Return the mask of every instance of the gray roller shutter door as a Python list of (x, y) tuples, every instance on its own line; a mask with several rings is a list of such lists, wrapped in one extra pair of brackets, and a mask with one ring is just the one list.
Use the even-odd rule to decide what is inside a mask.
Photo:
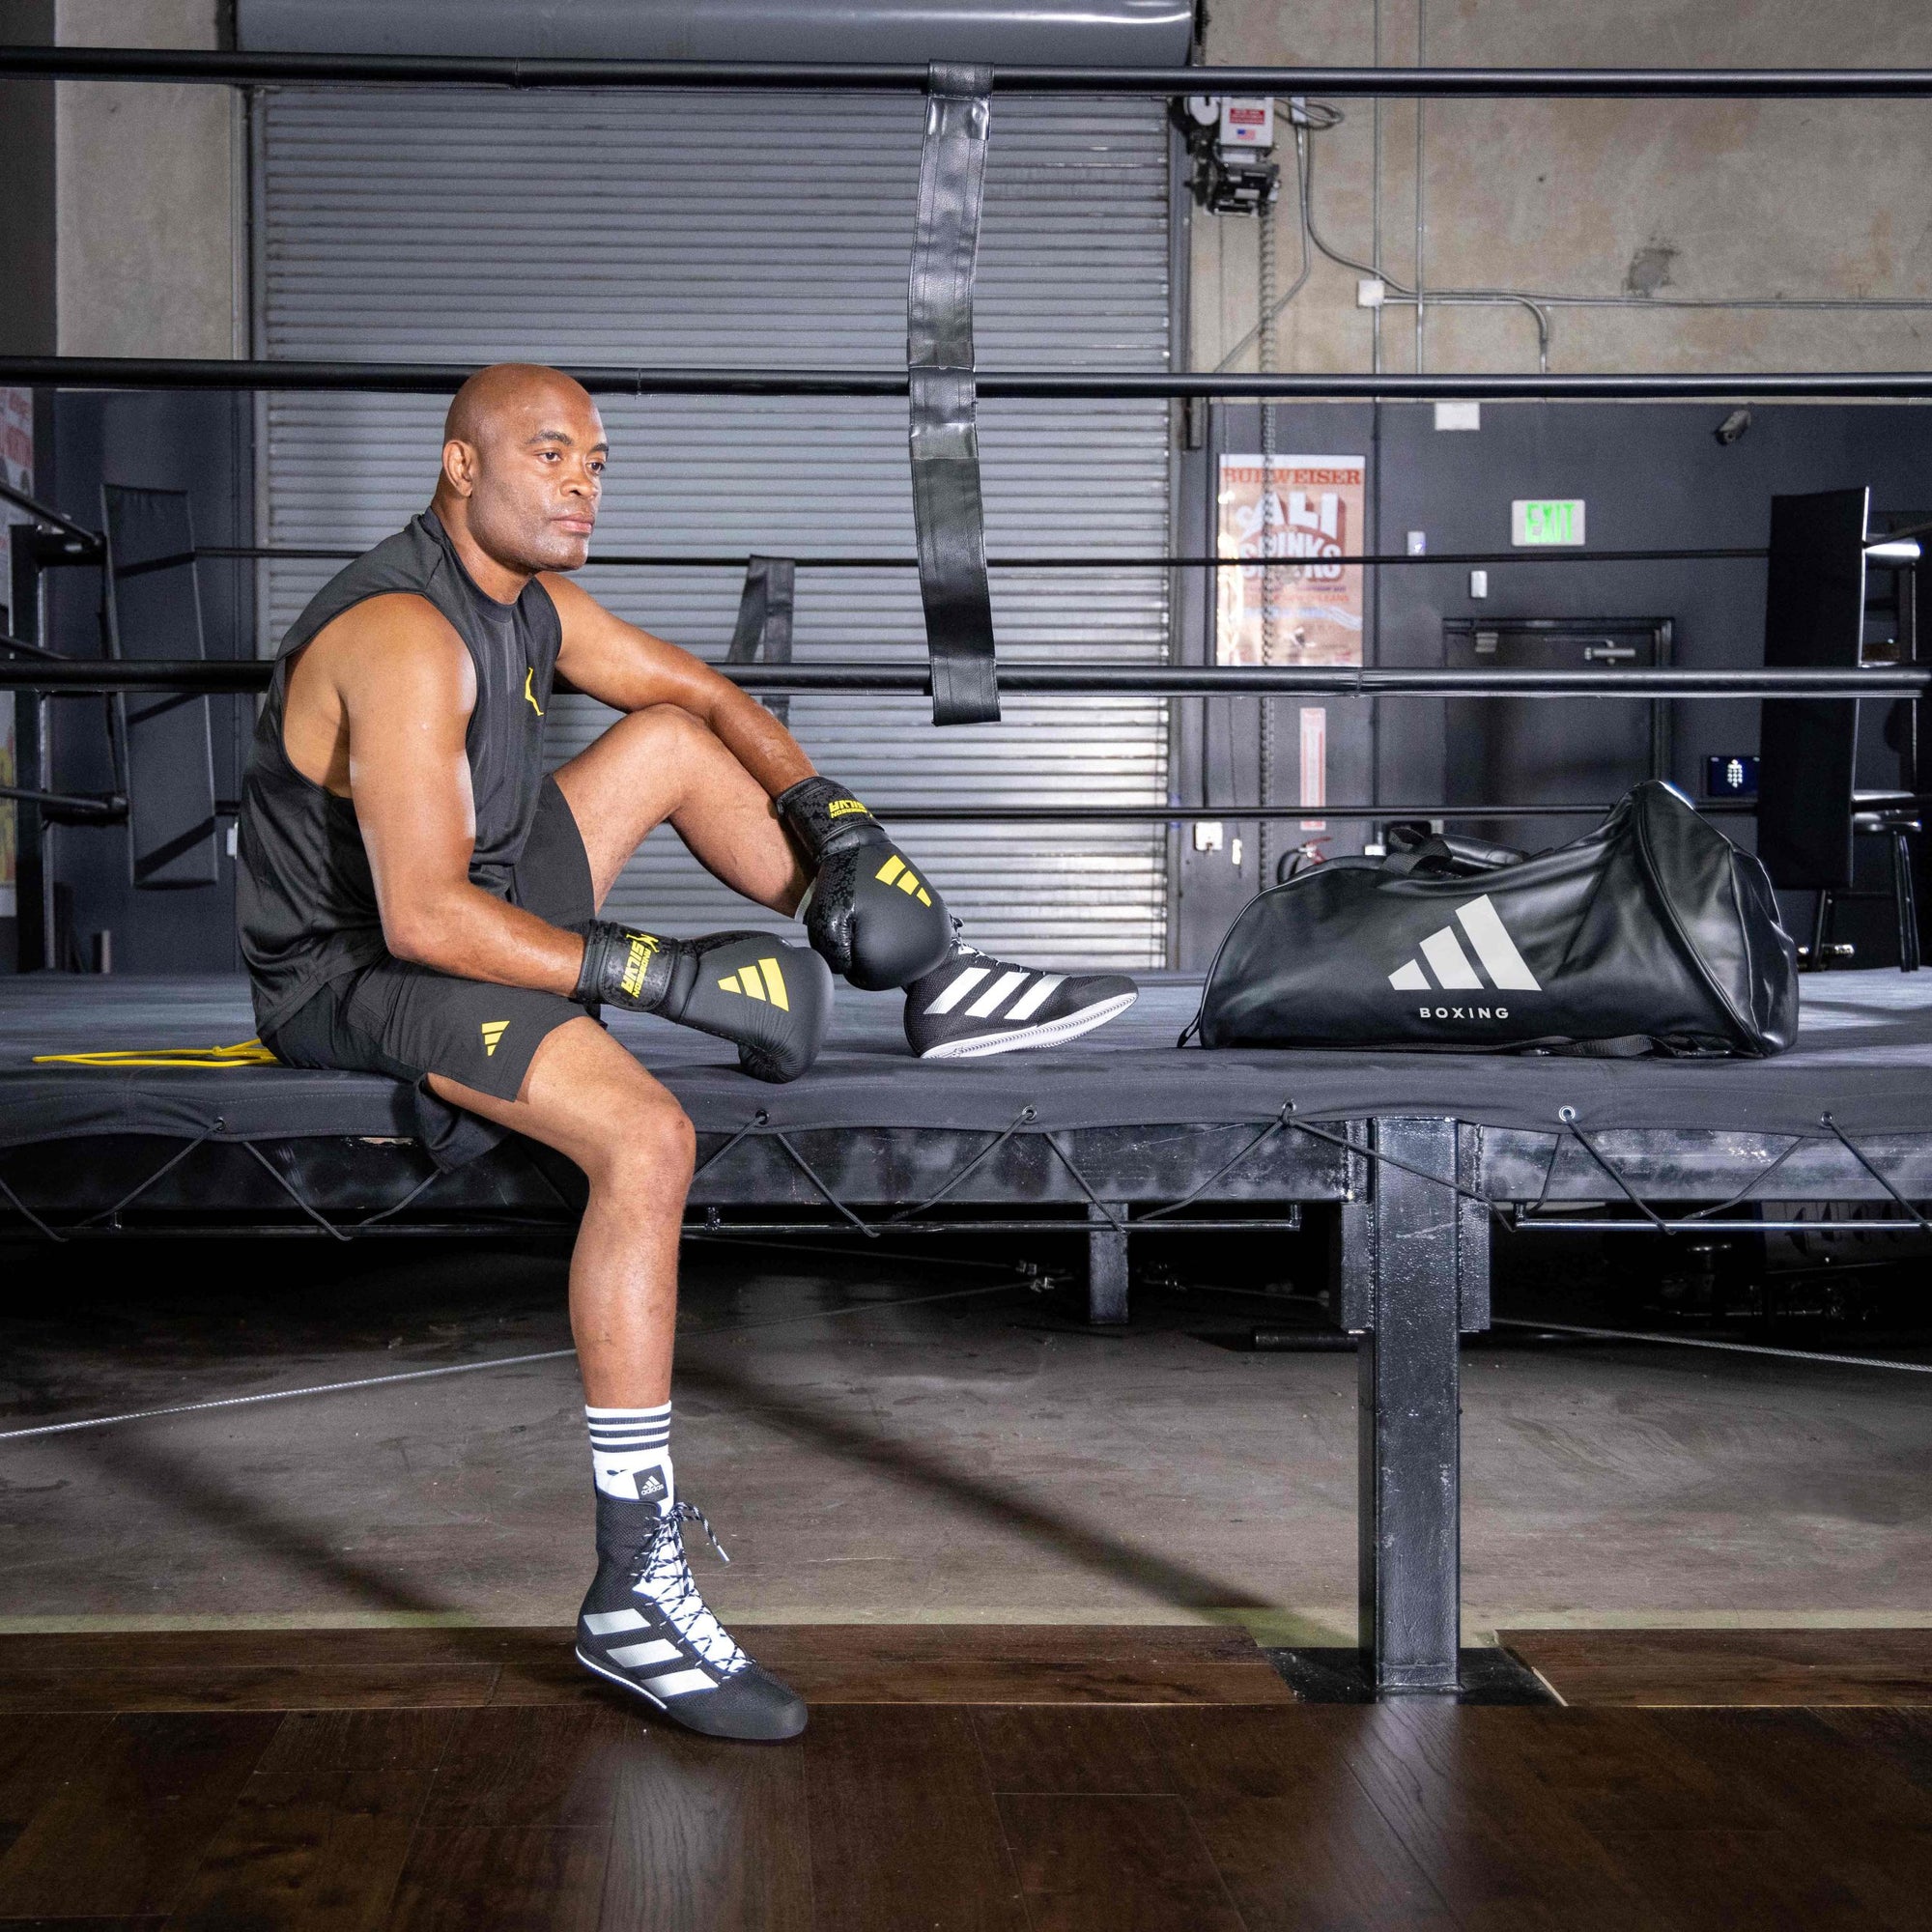
[[(844, 97), (319, 95), (267, 93), (259, 119), (258, 316), (262, 352), (272, 356), (891, 367), (903, 361), (904, 286), (921, 118), (917, 100)], [(1168, 354), (1167, 144), (1158, 102), (1007, 100), (996, 104), (977, 316), (982, 364), (1163, 367)], [(612, 398), (604, 410), (615, 448), (597, 542), (603, 551), (912, 554), (902, 402)], [(1166, 709), (1153, 699), (1009, 699), (1001, 725), (934, 730), (923, 698), (795, 698), (791, 724), (815, 760), (889, 814), (895, 802), (1147, 804), (1167, 798)], [(1166, 957), (1165, 832), (1160, 828), (917, 826), (905, 836), (980, 945), (1042, 960), (1146, 967)], [(988, 403), (980, 411), (992, 554), (1149, 556), (1168, 548), (1168, 434), (1165, 405)], [(434, 482), (440, 405), (412, 398), (287, 396), (267, 401), (262, 458), (267, 540), (279, 545), (374, 542), (422, 505)], [(1165, 575), (1116, 567), (1090, 573), (997, 573), (994, 610), (1008, 659), (1162, 661), (1169, 632)], [(797, 658), (904, 658), (924, 648), (913, 574), (800, 571)], [(723, 657), (739, 596), (734, 570), (588, 570), (584, 584), (621, 615), (707, 656)], [(651, 838), (612, 895), (611, 911), (682, 932), (746, 923), (746, 906), (704, 874), (667, 829)], [(265, 568), (265, 648), (277, 638), (332, 566), (278, 562)], [(575, 697), (553, 708), (553, 762), (587, 744), (611, 714)]]

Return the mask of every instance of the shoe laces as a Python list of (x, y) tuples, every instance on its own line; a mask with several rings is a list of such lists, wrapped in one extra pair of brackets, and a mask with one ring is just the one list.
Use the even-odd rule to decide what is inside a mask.
[(724, 1563), (731, 1561), (701, 1510), (687, 1501), (679, 1501), (661, 1511), (648, 1540), (634, 1552), (627, 1567), (635, 1594), (644, 1595), (706, 1662), (728, 1676), (749, 1661), (705, 1605), (691, 1573), (682, 1538), (682, 1524), (696, 1520)]
[(952, 948), (946, 964), (952, 965), (964, 959), (980, 959), (998, 964), (990, 954), (965, 938), (963, 930), (963, 922), (956, 916), (950, 916), (953, 931)]

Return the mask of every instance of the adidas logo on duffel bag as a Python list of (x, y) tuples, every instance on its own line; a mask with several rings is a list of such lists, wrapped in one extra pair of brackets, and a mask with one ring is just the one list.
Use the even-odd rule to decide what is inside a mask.
[[(1458, 907), (1455, 915), (1491, 983), (1500, 991), (1542, 991), (1542, 987), (1516, 946), (1487, 894)], [(1458, 940), (1455, 925), (1446, 925), (1420, 941), (1420, 959), (1411, 958), (1388, 976), (1390, 986), (1401, 991), (1483, 990), (1487, 983)]]

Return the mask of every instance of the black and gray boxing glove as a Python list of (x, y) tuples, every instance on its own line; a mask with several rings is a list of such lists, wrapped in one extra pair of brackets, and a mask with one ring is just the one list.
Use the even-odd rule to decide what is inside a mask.
[(814, 776), (787, 789), (775, 800), (782, 820), (817, 869), (801, 909), (811, 944), (833, 968), (860, 989), (878, 990), (906, 985), (935, 969), (949, 955), (953, 936), (952, 922), (938, 891), (907, 860), (875, 816), (833, 780)]
[(824, 1040), (832, 1009), (833, 979), (823, 960), (813, 952), (755, 932), (723, 932), (689, 941), (667, 938), (607, 921), (593, 920), (576, 928), (584, 937), (584, 958), (573, 998), (586, 1005), (607, 1003), (648, 1012), (736, 1042), (743, 1071), (774, 1083), (795, 1080), (812, 1065)]

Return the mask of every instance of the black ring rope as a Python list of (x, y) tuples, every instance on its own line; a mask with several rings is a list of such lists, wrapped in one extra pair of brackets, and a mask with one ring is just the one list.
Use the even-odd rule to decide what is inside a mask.
[(868, 1239), (879, 1239), (879, 1232), (844, 1204), (823, 1180), (794, 1146), (782, 1130), (770, 1129), (772, 1136), (826, 1201), (851, 1225), (866, 1235)]
[(1743, 1204), (1760, 1189), (1797, 1151), (1800, 1147), (1810, 1144), (1805, 1136), (1792, 1136), (1784, 1150), (1742, 1189), (1724, 1201), (1704, 1208), (1694, 1210), (1683, 1217), (1687, 1220), (1703, 1220), (1712, 1218)]
[(243, 1139), (239, 1143), (276, 1182), (302, 1212), (334, 1239), (345, 1244), (351, 1241), (352, 1236), (337, 1226), (310, 1202), (295, 1184), (277, 1169), (253, 1141)]
[(881, 1226), (889, 1226), (900, 1221), (916, 1218), (935, 1206), (1010, 1140), (1018, 1132), (1037, 1119), (1037, 1110), (1031, 1103), (1022, 1107), (1009, 1125), (955, 1171), (936, 1192), (918, 1204), (888, 1216)]
[(1828, 1112), (1820, 1115), (1820, 1122), (1854, 1157), (1869, 1176), (1874, 1179), (1921, 1230), (1932, 1230), (1932, 1226), (1923, 1213), (1904, 1198), (1890, 1180), (1838, 1127), (1832, 1114)]
[(1040, 1136), (1041, 1140), (1080, 1188), (1091, 1205), (1114, 1232), (1124, 1235), (1127, 1231), (1126, 1219), (1116, 1215), (1111, 1206), (1100, 1198), (1073, 1160), (1060, 1145), (1056, 1131), (1044, 1131)]
[[(281, 82), (319, 86), (406, 85), (418, 88), (614, 89), (920, 92), (927, 85), (929, 69), (915, 63), (776, 62), (604, 57), (400, 54), (17, 44), (0, 49), (0, 74), (107, 81), (158, 81), (248, 86)], [(1932, 69), (1911, 68), (1211, 66), (1015, 64), (987, 69), (992, 86), (1012, 94), (1185, 97), (1210, 87), (1222, 95), (1325, 96), (1346, 99), (1864, 99), (1932, 98)]]
[(137, 1185), (109, 1208), (101, 1209), (76, 1224), (76, 1228), (86, 1228), (103, 1221), (111, 1221), (124, 1209), (131, 1205), (213, 1136), (225, 1130), (225, 1121), (216, 1117)]
[[(1851, 669), (1820, 667), (1696, 669), (1673, 667), (1629, 670), (1472, 669), (1314, 666), (1116, 664), (1002, 664), (996, 672), (1001, 691), (1029, 696), (1242, 696), (1602, 697), (1662, 696), (1689, 699), (1922, 698), (1932, 687), (1932, 665), (1895, 664)], [(272, 660), (128, 660), (63, 658), (0, 664), (0, 688), (93, 693), (157, 690), (205, 695), (264, 691), (272, 669)], [(786, 693), (928, 695), (933, 683), (930, 665), (903, 661), (740, 666), (714, 663), (712, 668), (746, 690)]]
[(755, 1112), (748, 1122), (734, 1132), (718, 1148), (695, 1167), (692, 1178), (694, 1181), (734, 1150), (743, 1140), (769, 1126), (769, 1115), (762, 1109)]
[(51, 1226), (22, 1201), (4, 1178), (0, 1176), (0, 1194), (42, 1234), (56, 1244), (66, 1244), (71, 1236)]
[[(974, 373), (976, 397), (1057, 402), (1230, 398), (1286, 401), (1599, 400), (1737, 401), (1747, 399), (1922, 400), (1932, 396), (1932, 370), (1858, 371), (1468, 374), (1280, 373), (1036, 368)], [(0, 386), (451, 395), (475, 370), (471, 364), (333, 360), (0, 355)], [(579, 365), (561, 371), (593, 394), (642, 396), (771, 396), (907, 398), (912, 384), (907, 370)]]
[(1460, 1197), (1481, 1205), (1493, 1213), (1500, 1213), (1504, 1204), (1463, 1184), (1458, 1179), (1442, 1177), (1378, 1149), (1368, 1142), (1356, 1142), (1298, 1119), (1288, 1119), (1286, 1124), (1303, 1133), (1337, 1146), (1349, 1153), (1362, 1156), (1373, 1163), (1385, 1165), (1449, 1189)]
[(377, 1227), (412, 1205), (437, 1181), (442, 1178), (443, 1169), (433, 1167), (431, 1172), (407, 1194), (389, 1208), (373, 1212), (351, 1225), (350, 1233)]
[(1601, 1153), (1577, 1125), (1575, 1109), (1566, 1106), (1559, 1111), (1558, 1120), (1567, 1132), (1582, 1147), (1590, 1158), (1615, 1184), (1660, 1233), (1666, 1232), (1664, 1221), (1635, 1191), (1617, 1169)]
[[(1763, 546), (1608, 550), (1523, 550), (1470, 552), (1346, 554), (1320, 558), (1322, 567), (1609, 563), (1677, 561), (1763, 561), (1771, 553)], [(1101, 553), (1084, 556), (1043, 555), (988, 556), (987, 569), (1048, 572), (1115, 570), (1294, 568), (1305, 559), (1185, 554), (1149, 556)], [(366, 551), (345, 546), (202, 546), (127, 568), (124, 577), (202, 560), (353, 561)], [(592, 554), (582, 568), (673, 569), (689, 568), (743, 570), (760, 558), (740, 554), (680, 553)], [(917, 571), (918, 556), (834, 554), (763, 560), (785, 561), (798, 570)]]
[(1293, 1102), (1286, 1100), (1281, 1109), (1244, 1147), (1187, 1194), (1173, 1202), (1142, 1215), (1134, 1225), (1159, 1220), (1177, 1213), (1194, 1202), (1209, 1187), (1242, 1163), (1287, 1125)]

